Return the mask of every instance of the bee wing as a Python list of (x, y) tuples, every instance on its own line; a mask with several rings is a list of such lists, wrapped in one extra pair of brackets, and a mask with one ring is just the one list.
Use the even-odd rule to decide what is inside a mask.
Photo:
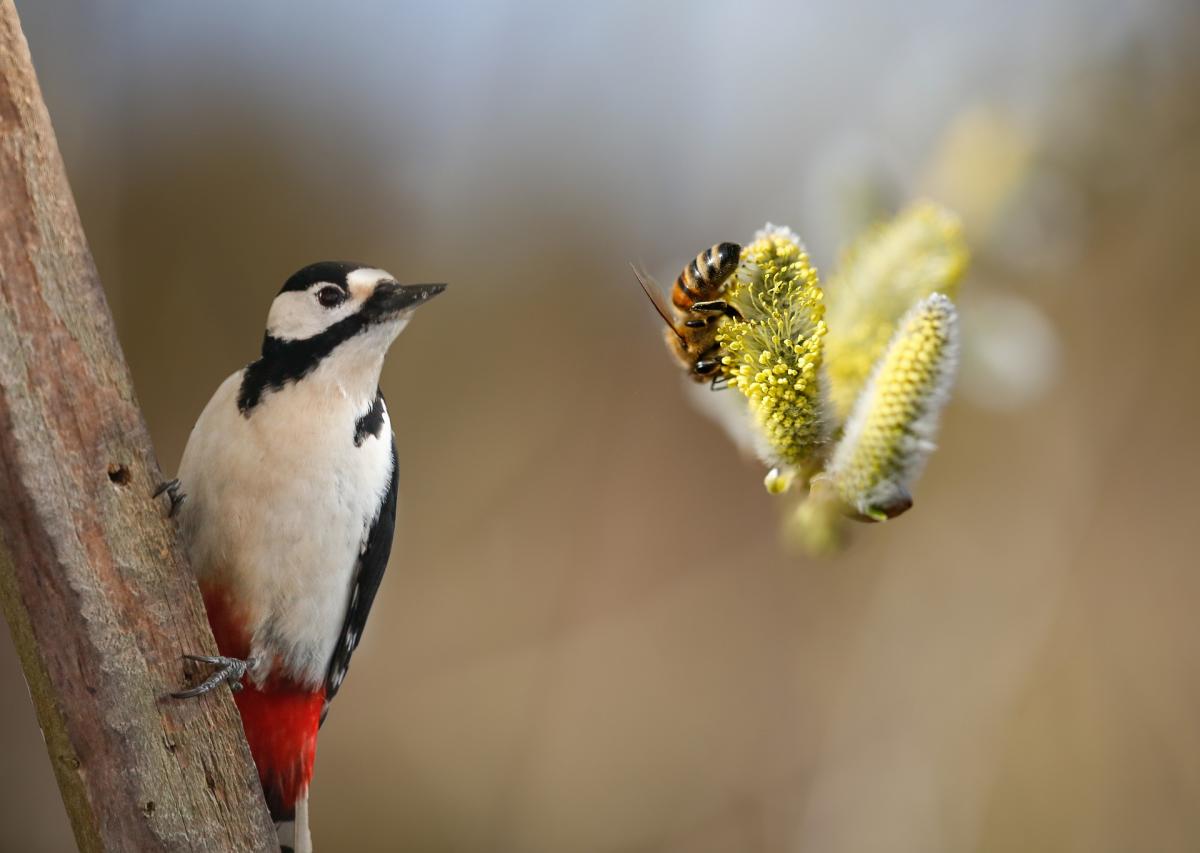
[(636, 265), (631, 263), (630, 265), (644, 292), (651, 302), (657, 312), (666, 324), (682, 342), (684, 340), (683, 335), (678, 330), (671, 316), (671, 308), (666, 301), (660, 288), (656, 281)]

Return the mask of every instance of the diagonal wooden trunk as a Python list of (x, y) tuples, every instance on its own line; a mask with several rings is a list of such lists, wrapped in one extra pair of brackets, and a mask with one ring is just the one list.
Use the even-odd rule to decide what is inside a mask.
[(78, 845), (87, 851), (241, 851), (278, 849), (233, 703), (224, 688), (200, 700), (181, 702), (166, 696), (185, 682), (180, 654), (216, 652), (199, 594), (177, 542), (176, 530), (150, 495), (161, 475), (86, 241), (12, 0), (0, 0), (0, 600), (15, 641)]

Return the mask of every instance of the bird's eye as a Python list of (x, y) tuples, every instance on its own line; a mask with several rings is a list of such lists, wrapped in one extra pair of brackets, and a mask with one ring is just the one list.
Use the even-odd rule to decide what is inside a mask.
[(334, 286), (326, 286), (317, 291), (317, 296), (318, 300), (323, 307), (330, 308), (338, 307), (346, 298), (346, 294), (341, 288)]

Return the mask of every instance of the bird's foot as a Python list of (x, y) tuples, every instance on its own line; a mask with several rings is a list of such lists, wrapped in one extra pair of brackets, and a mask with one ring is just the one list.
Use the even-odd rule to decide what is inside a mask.
[(180, 507), (188, 496), (180, 490), (180, 479), (173, 479), (159, 485), (154, 492), (152, 497), (156, 498), (166, 492), (170, 501), (170, 507), (168, 513), (168, 517), (174, 517)]
[(219, 668), (200, 684), (189, 689), (169, 694), (174, 698), (182, 699), (200, 696), (213, 690), (223, 683), (228, 683), (233, 692), (239, 692), (242, 688), (241, 680), (255, 663), (253, 657), (245, 660), (222, 656), (206, 656), (185, 654), (182, 658), (189, 660), (214, 666)]

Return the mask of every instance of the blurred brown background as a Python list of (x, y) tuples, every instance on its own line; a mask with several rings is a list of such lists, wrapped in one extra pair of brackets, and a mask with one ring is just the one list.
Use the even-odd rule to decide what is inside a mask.
[[(383, 380), (401, 440), (401, 518), (392, 565), (349, 679), (323, 732), (313, 792), (318, 849), (562, 853), (1188, 851), (1200, 849), (1200, 644), (1196, 643), (1199, 384), (1200, 11), (1194, 2), (870, 2), (850, 4), (502, 4), (142, 3), (18, 2), (75, 191), (164, 468), (173, 471), (194, 418), (219, 380), (255, 356), (269, 300), (288, 273), (317, 258), (364, 259), (409, 280), (452, 283), (397, 342)], [(745, 239), (767, 219), (797, 228), (826, 272), (857, 228), (924, 193), (964, 214), (975, 257), (962, 297), (969, 347), (960, 386), (911, 514), (858, 534), (845, 555), (820, 562), (786, 552), (760, 469), (692, 409), (626, 262), (637, 259), (664, 280), (712, 241)], [(7, 632), (0, 641), (0, 849), (69, 850), (70, 836)]]

